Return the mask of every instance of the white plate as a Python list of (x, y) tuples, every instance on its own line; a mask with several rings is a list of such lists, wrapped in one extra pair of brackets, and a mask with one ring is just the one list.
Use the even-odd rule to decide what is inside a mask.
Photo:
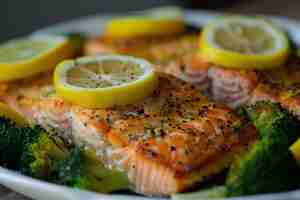
[[(130, 195), (112, 195), (98, 194), (65, 187), (44, 182), (21, 175), (20, 174), (0, 167), (0, 183), (11, 189), (23, 194), (34, 199), (43, 200), (83, 200), (81, 199), (95, 200), (163, 200), (163, 198), (152, 198)], [(33, 34), (47, 34), (65, 32), (83, 32), (91, 36), (96, 36), (100, 34), (107, 20), (113, 16), (96, 15), (98, 16), (91, 16), (82, 18), (68, 22), (55, 25), (36, 32)], [(286, 18), (276, 17), (268, 17), (273, 21), (283, 28), (288, 31), (294, 41), (298, 44), (300, 44), (300, 23)], [(191, 11), (187, 10), (185, 15), (186, 21), (194, 25), (201, 26), (205, 25), (209, 21), (219, 15), (221, 14), (204, 11)], [(250, 197), (236, 198), (233, 199), (248, 200), (287, 200), (300, 199), (300, 190), (278, 194), (258, 195)]]

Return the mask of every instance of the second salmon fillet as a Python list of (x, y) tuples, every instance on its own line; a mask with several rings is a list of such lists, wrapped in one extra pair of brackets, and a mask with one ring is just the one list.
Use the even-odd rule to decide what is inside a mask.
[(109, 167), (115, 167), (126, 172), (132, 184), (132, 189), (136, 192), (152, 196), (166, 196), (186, 190), (195, 184), (201, 182), (218, 173), (229, 166), (235, 155), (243, 150), (257, 138), (257, 133), (255, 128), (242, 120), (227, 106), (208, 102), (207, 98), (200, 95), (198, 91), (194, 86), (169, 75), (159, 74), (159, 86), (152, 95), (138, 104), (106, 109), (86, 109), (65, 101), (55, 94), (50, 75), (41, 75), (37, 78), (1, 85), (1, 98), (26, 117), (44, 127), (51, 132), (58, 133), (71, 142), (96, 150), (98, 157)]

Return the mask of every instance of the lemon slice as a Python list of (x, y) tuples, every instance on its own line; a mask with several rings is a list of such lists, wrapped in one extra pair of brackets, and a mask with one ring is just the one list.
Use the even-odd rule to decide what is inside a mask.
[(158, 8), (142, 12), (143, 14), (135, 16), (131, 16), (120, 18), (116, 18), (111, 20), (106, 26), (105, 30), (104, 35), (112, 37), (123, 38), (127, 38), (145, 36), (157, 36), (170, 35), (177, 34), (183, 32), (185, 28), (185, 24), (183, 18), (183, 13), (180, 8), (174, 7), (164, 7)]
[(72, 56), (74, 52), (74, 48), (72, 46), (70, 41), (64, 37), (54, 36), (31, 36), (29, 37), (21, 38), (9, 41), (1, 45), (0, 46), (0, 81), (8, 81), (27, 77), (35, 74), (41, 72), (46, 71), (56, 66), (56, 64), (63, 60)]
[(262, 19), (238, 16), (233, 16), (231, 17), (223, 17), (216, 20), (206, 26), (201, 34), (200, 45), (200, 52), (208, 61), (219, 65), (223, 67), (245, 69), (261, 69), (272, 68), (280, 66), (286, 62), (289, 52), (289, 43), (285, 34), (270, 23)]
[(135, 103), (143, 99), (154, 91), (158, 83), (158, 79), (151, 64), (144, 60), (126, 56), (106, 55), (101, 56), (85, 57), (74, 60), (65, 61), (58, 65), (54, 73), (54, 82), (57, 93), (65, 99), (82, 106), (89, 108), (104, 108)]
[(7, 118), (15, 122), (17, 122), (15, 123), (21, 126), (24, 126), (28, 124), (28, 121), (24, 118), (18, 113), (12, 109), (6, 104), (0, 102), (0, 116), (3, 117)]

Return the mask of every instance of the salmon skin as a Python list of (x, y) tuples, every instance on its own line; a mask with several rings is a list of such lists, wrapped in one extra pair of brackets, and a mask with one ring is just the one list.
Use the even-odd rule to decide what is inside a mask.
[(41, 75), (37, 78), (1, 85), (1, 99), (32, 121), (39, 124), (51, 132), (57, 133), (70, 142), (96, 150), (97, 154), (107, 167), (123, 170), (127, 173), (132, 185), (132, 189), (139, 193), (151, 196), (167, 196), (177, 192), (185, 191), (196, 183), (201, 182), (218, 173), (229, 166), (235, 156), (257, 139), (257, 133), (255, 128), (241, 119), (226, 105), (211, 103), (192, 85), (170, 75), (159, 73), (159, 85), (152, 95), (137, 104), (106, 109), (88, 109), (69, 103), (57, 96), (53, 88), (50, 73), (46, 75)]
[[(202, 57), (198, 51), (198, 37), (195, 33), (174, 38), (171, 40), (152, 43), (149, 48), (144, 48), (143, 54), (137, 55), (148, 59), (156, 64), (157, 71), (171, 74), (181, 79), (193, 84), (201, 91), (206, 93), (214, 101), (223, 103), (233, 108), (247, 104), (252, 104), (258, 101), (267, 100), (280, 103), (285, 108), (296, 115), (300, 120), (300, 63), (299, 58), (292, 57), (286, 65), (272, 70), (264, 71), (248, 70), (228, 69), (220, 67), (208, 62)], [(95, 49), (113, 48), (117, 52), (119, 50), (108, 43), (103, 41), (96, 43), (92, 41), (90, 43), (94, 44)], [(121, 53), (130, 54), (135, 54), (129, 49)], [(86, 48), (88, 51), (89, 47), (87, 44)], [(87, 55), (91, 52), (86, 51)], [(143, 41), (139, 40), (136, 43)]]

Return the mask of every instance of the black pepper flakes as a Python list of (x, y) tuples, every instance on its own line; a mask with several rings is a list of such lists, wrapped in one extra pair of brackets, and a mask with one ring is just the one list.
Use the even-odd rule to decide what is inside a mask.
[(151, 155), (149, 156), (156, 157), (159, 155), (157, 153), (152, 150), (148, 150), (148, 153)]
[(189, 153), (189, 149), (185, 148), (184, 151), (185, 155), (188, 156), (190, 152)]
[(176, 151), (176, 147), (172, 145), (171, 144), (170, 149), (172, 152), (175, 151)]
[(185, 64), (181, 64), (180, 67), (180, 71), (184, 73), (186, 72), (186, 65)]

